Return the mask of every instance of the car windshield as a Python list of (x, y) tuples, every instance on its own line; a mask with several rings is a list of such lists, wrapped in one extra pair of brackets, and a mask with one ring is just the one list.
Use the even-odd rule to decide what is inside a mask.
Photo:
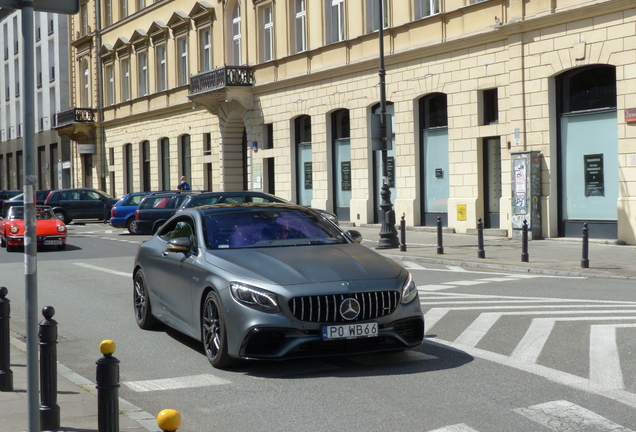
[(211, 249), (230, 249), (260, 247), (275, 247), (347, 243), (348, 241), (343, 233), (336, 227), (324, 221), (319, 217), (309, 212), (291, 209), (258, 208), (245, 211), (214, 213), (206, 215), (205, 222), (208, 246)]
[[(55, 219), (55, 216), (53, 212), (51, 207), (47, 207), (38, 206), (36, 209), (36, 217), (40, 220)], [(8, 217), (8, 219), (13, 220), (24, 220), (24, 207), (20, 206), (13, 206), (10, 210)]]

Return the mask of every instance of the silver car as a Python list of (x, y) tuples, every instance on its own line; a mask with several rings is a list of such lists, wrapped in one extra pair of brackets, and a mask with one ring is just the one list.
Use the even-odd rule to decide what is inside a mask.
[(133, 299), (136, 322), (143, 329), (152, 329), (162, 322), (189, 336), (202, 341), (207, 358), (217, 368), (227, 368), (238, 359), (277, 359), (351, 354), (412, 348), (422, 343), (424, 335), (424, 322), (416, 286), (409, 272), (398, 264), (359, 244), (360, 236), (356, 231), (344, 231), (319, 213), (299, 205), (251, 203), (247, 204), (220, 204), (187, 209), (170, 218), (151, 239), (140, 245), (133, 270)]

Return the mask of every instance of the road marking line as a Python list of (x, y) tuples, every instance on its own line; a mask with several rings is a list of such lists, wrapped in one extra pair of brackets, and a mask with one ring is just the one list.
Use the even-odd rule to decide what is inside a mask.
[(447, 266), (448, 269), (457, 272), (468, 272), (468, 270), (460, 266)]
[(446, 285), (450, 285), (467, 286), (478, 285), (482, 284), (487, 283), (487, 280), (483, 279), (484, 280), (465, 280), (449, 282), (444, 282), (441, 284)]
[(136, 392), (158, 391), (211, 386), (230, 384), (230, 381), (208, 374), (173, 378), (151, 380), (141, 381), (123, 382), (127, 387)]
[(428, 285), (418, 286), (418, 290), (423, 291), (435, 291), (453, 288), (456, 288), (456, 286), (446, 285), (439, 285), (432, 284)]
[(594, 325), (591, 327), (590, 342), (590, 379), (595, 382), (604, 384), (619, 389), (623, 389), (624, 385), (616, 337), (616, 328), (635, 328), (636, 324), (609, 324), (607, 325)]
[(512, 352), (511, 357), (515, 358), (521, 361), (532, 363), (536, 363), (538, 357), (542, 351), (544, 346), (556, 323), (556, 319), (548, 318), (538, 318), (532, 320), (532, 321), (524, 336)]
[(502, 278), (489, 278), (479, 279), (482, 281), (487, 282), (485, 281), (492, 282), (505, 282), (516, 281), (516, 279), (515, 277), (511, 275), (510, 277)]
[(523, 408), (512, 410), (556, 432), (576, 432), (584, 430), (592, 430), (600, 432), (633, 432), (633, 431), (609, 420), (589, 410), (564, 400), (560, 400)]
[(404, 261), (403, 264), (407, 269), (422, 270), (427, 270), (426, 268), (416, 263), (408, 261)]
[(85, 263), (72, 263), (75, 265), (82, 267), (100, 271), (116, 275), (118, 275), (131, 278), (132, 277), (132, 273), (122, 272), (114, 270), (104, 268)]
[(465, 424), (455, 424), (457, 425), (454, 425), (446, 426), (429, 432), (478, 432), (478, 431), (470, 427)]
[(455, 343), (459, 343), (468, 346), (474, 347), (479, 342), (498, 320), (501, 317), (502, 313), (482, 313), (455, 339)]

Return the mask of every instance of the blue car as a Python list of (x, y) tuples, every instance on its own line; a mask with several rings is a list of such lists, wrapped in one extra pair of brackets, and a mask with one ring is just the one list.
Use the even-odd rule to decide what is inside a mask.
[(110, 225), (116, 228), (127, 228), (131, 234), (136, 234), (136, 224), (135, 213), (139, 204), (144, 197), (152, 193), (153, 192), (139, 192), (125, 195), (111, 208), (111, 217), (109, 221)]

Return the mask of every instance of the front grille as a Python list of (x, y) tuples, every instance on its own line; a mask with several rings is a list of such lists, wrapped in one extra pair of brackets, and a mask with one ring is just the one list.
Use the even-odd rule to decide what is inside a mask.
[[(330, 322), (334, 323), (362, 321), (379, 318), (390, 314), (394, 312), (400, 300), (400, 293), (397, 291), (380, 291), (376, 292), (354, 293), (296, 297), (289, 300), (289, 306), (292, 313), (296, 318), (302, 321), (313, 322)], [(359, 303), (361, 308), (359, 315), (354, 320), (345, 320), (341, 315), (339, 311), (341, 303), (348, 298), (356, 299)]]

